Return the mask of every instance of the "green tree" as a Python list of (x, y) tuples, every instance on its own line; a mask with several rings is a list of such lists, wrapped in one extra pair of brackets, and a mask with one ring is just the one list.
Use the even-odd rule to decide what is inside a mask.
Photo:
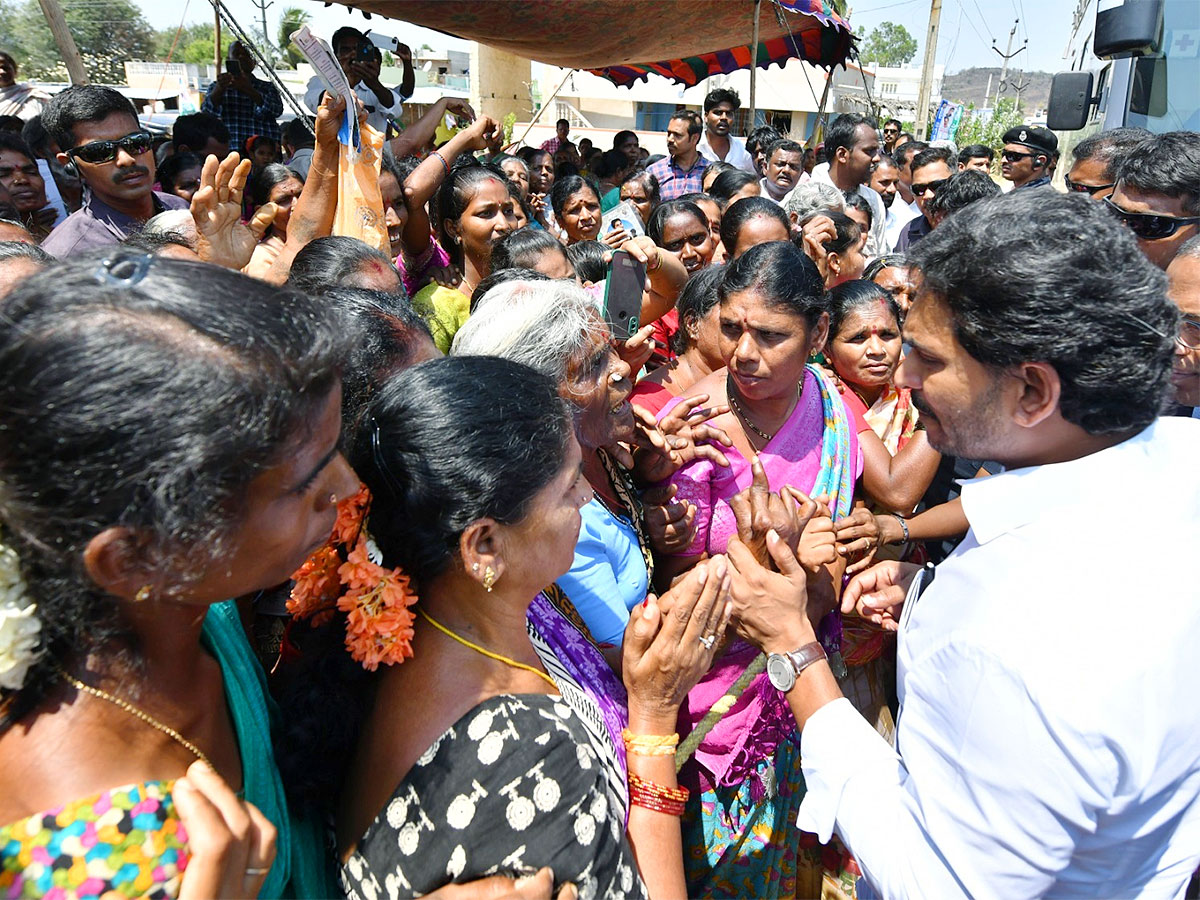
[[(210, 62), (214, 59), (212, 51), (215, 40), (215, 31), (212, 23), (193, 23), (178, 29), (178, 38), (176, 39), (177, 29), (169, 28), (158, 31), (155, 38), (155, 58), (160, 61), (168, 61), (168, 55), (171, 62)], [(203, 59), (192, 60), (183, 58), (186, 48), (195, 43), (206, 41), (209, 49), (207, 56)]]
[(291, 41), (291, 35), (311, 20), (311, 16), (306, 10), (295, 7), (287, 7), (282, 12), (277, 35), (277, 42), (280, 50), (286, 57), (289, 64), (294, 68), (304, 57)]
[[(156, 35), (136, 6), (128, 0), (98, 0), (87, 4), (64, 4), (64, 14), (90, 80), (101, 83), (124, 83), (124, 62), (156, 59)], [(67, 81), (68, 75), (37, 0), (25, 0), (19, 3), (6, 3), (0, 18), (0, 43), (12, 47), (24, 76), (51, 81)]]
[(178, 49), (173, 61), (186, 63), (205, 64), (210, 64), (214, 62), (215, 52), (215, 44), (213, 38), (201, 37), (188, 43), (179, 53)]
[(955, 142), (960, 148), (971, 144), (983, 144), (998, 151), (1002, 144), (1002, 136), (1009, 129), (1023, 122), (1023, 118), (1015, 107), (1015, 98), (1003, 98), (998, 101), (995, 109), (988, 112), (976, 110), (971, 103), (964, 113), (958, 129), (954, 136)]
[(863, 43), (859, 54), (864, 63), (874, 62), (881, 66), (898, 66), (910, 63), (917, 53), (917, 42), (902, 25), (890, 22), (883, 22), (871, 31)]

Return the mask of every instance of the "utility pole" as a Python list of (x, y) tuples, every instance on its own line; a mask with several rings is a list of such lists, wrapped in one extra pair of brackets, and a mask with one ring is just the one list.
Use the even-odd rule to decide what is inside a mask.
[(88, 76), (58, 0), (39, 0), (46, 21), (67, 69), (72, 84), (88, 84)]
[(749, 123), (747, 127), (747, 134), (756, 127), (756, 85), (759, 38), (760, 31), (759, 18), (761, 6), (761, 0), (754, 0), (753, 7), (754, 18), (752, 32), (749, 109)]
[(916, 139), (921, 142), (926, 138), (928, 131), (929, 110), (936, 57), (936, 51), (942, 0), (932, 0), (925, 46), (925, 52), (916, 113)]
[(1021, 95), (1024, 90), (1028, 88), (1031, 82), (1026, 78), (1022, 78), (1022, 73), (1018, 73), (1013, 85), (1015, 96), (1015, 105), (1014, 110), (1019, 116), (1020, 110)]
[(1019, 21), (1017, 18), (1010, 32), (1006, 52), (1001, 54), (993, 39), (992, 49), (1003, 59), (1002, 69), (996, 95), (996, 106), (1000, 97), (1007, 87), (1007, 75), (1009, 60), (1027, 48), (1027, 38), (1022, 46), (1015, 51), (1012, 50), (1012, 44)]
[(267, 9), (274, 4), (270, 0), (251, 0), (251, 3), (260, 10), (262, 32), (264, 53), (272, 60), (274, 59), (273, 45), (268, 31), (267, 20)]

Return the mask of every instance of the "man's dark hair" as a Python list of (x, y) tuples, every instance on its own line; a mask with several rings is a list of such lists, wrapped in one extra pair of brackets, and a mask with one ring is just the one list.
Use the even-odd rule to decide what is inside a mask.
[(570, 121), (564, 118), (560, 118), (560, 119), (556, 121), (556, 126), (566, 124), (569, 129), (570, 125)]
[(894, 118), (891, 118), (884, 121), (883, 126), (885, 128), (889, 125), (896, 125), (898, 130), (902, 128), (902, 124), (899, 120)]
[(671, 120), (678, 120), (687, 122), (689, 136), (699, 135), (703, 129), (703, 123), (701, 117), (695, 111), (686, 109), (677, 109), (671, 116)]
[(1130, 151), (1152, 136), (1151, 132), (1143, 128), (1129, 127), (1115, 129), (1094, 135), (1082, 141), (1071, 149), (1073, 161), (1093, 160), (1104, 165), (1104, 177), (1111, 182), (1115, 182), (1118, 168)]
[(915, 155), (929, 148), (927, 143), (915, 141), (910, 141), (895, 148), (892, 154), (898, 167), (902, 169)]
[(791, 153), (797, 153), (803, 156), (804, 150), (803, 146), (796, 141), (786, 138), (781, 138), (768, 146), (766, 150), (766, 159), (769, 161), (776, 151), (782, 150)]
[(218, 142), (228, 144), (230, 140), (230, 130), (219, 117), (211, 113), (201, 112), (177, 117), (172, 130), (173, 140), (177, 150), (184, 148), (198, 153), (203, 151), (210, 138), (216, 139)]
[(344, 39), (353, 39), (360, 44), (365, 38), (361, 31), (350, 26), (344, 26), (338, 28), (333, 34), (330, 45), (331, 49), (336, 53), (339, 43)]
[(929, 211), (943, 215), (949, 215), (977, 201), (999, 194), (1000, 188), (987, 173), (977, 170), (966, 170), (952, 175), (936, 193), (928, 203)]
[(746, 150), (752, 157), (759, 151), (765, 148), (782, 137), (779, 131), (770, 125), (760, 125), (752, 130), (746, 139)]
[(315, 147), (315, 138), (312, 129), (313, 119), (296, 117), (283, 125), (281, 131), (282, 140), (295, 149), (310, 147)]
[(1140, 192), (1180, 198), (1187, 216), (1200, 216), (1200, 134), (1188, 131), (1176, 131), (1151, 136), (1131, 150), (1120, 164), (1117, 171), (1117, 180), (1121, 185), (1133, 188)]
[(138, 121), (136, 110), (130, 101), (114, 89), (95, 85), (73, 85), (53, 96), (42, 112), (42, 124), (63, 152), (76, 147), (73, 129), (77, 123), (101, 121), (113, 113), (127, 113), (136, 125)]
[(837, 149), (842, 148), (852, 150), (854, 145), (858, 128), (865, 125), (873, 130), (876, 128), (875, 121), (869, 117), (858, 113), (844, 113), (835, 118), (828, 128), (824, 141), (827, 157), (832, 160)]
[(966, 164), (969, 160), (977, 158), (986, 158), (990, 164), (994, 159), (994, 150), (989, 146), (982, 144), (973, 144), (965, 147), (958, 153), (957, 160), (959, 164)]
[(899, 165), (892, 155), (881, 151), (878, 161), (872, 165), (871, 172), (873, 173), (878, 169), (882, 167), (890, 167), (899, 170)]
[(705, 98), (703, 106), (704, 113), (707, 113), (722, 103), (729, 103), (734, 111), (740, 110), (741, 102), (740, 97), (735, 89), (729, 88), (718, 88), (709, 92)]
[(1167, 399), (1178, 313), (1165, 294), (1166, 276), (1142, 255), (1132, 234), (1090, 198), (1037, 189), (977, 202), (970, 215), (953, 216), (911, 248), (910, 258), (922, 274), (924, 288), (945, 302), (952, 316), (955, 337), (969, 355), (997, 371), (1026, 362), (1041, 361), (1053, 366), (1061, 382), (1060, 408), (1065, 419), (1093, 435), (1144, 428), (1155, 419)]
[(606, 254), (610, 252), (606, 245), (598, 241), (592, 240), (583, 240), (570, 245), (566, 248), (567, 257), (575, 270), (577, 277), (582, 281), (597, 284), (604, 280), (608, 273), (608, 264), (605, 260)]
[(947, 147), (930, 147), (923, 150), (912, 157), (911, 170), (915, 172), (920, 167), (940, 161), (945, 162), (952, 170), (956, 168), (957, 160), (954, 151)]
[(5, 133), (10, 133), (19, 135), (25, 122), (18, 116), (12, 115), (0, 115), (0, 132)]

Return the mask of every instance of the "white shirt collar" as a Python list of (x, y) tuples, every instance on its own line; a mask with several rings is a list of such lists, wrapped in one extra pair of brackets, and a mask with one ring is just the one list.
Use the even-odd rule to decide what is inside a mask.
[[(1089, 500), (1104, 504), (1117, 501), (1107, 492), (1110, 487), (1138, 478), (1137, 473), (1144, 470), (1147, 457), (1157, 454), (1160, 444), (1178, 434), (1160, 419), (1126, 441), (1098, 452), (1069, 461), (1011, 470), (989, 477), (964, 480), (961, 494), (964, 511), (978, 543), (984, 544), (1031, 522), (1049, 510), (1090, 505)], [(1190, 439), (1200, 438), (1200, 430), (1190, 434)]]

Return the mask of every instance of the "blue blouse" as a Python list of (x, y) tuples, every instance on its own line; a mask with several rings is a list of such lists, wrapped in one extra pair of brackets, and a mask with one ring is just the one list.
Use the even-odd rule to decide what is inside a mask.
[(627, 520), (613, 515), (596, 498), (581, 508), (582, 523), (572, 567), (557, 583), (566, 593), (598, 643), (620, 646), (631, 610), (646, 599), (648, 588), (648, 575), (635, 530)]

